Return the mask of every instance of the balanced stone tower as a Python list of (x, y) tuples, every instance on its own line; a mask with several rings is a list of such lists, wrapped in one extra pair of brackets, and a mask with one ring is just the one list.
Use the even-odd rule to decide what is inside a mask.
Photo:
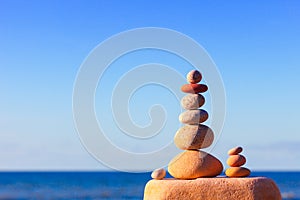
[(185, 125), (178, 130), (174, 138), (174, 142), (177, 147), (185, 151), (181, 153), (171, 160), (168, 166), (168, 171), (174, 178), (181, 179), (193, 179), (201, 177), (213, 177), (219, 175), (223, 169), (223, 165), (218, 159), (206, 152), (199, 149), (207, 148), (213, 143), (214, 135), (212, 129), (202, 123), (208, 119), (208, 113), (204, 110), (199, 108), (203, 106), (205, 102), (205, 98), (199, 93), (205, 93), (208, 89), (207, 85), (197, 83), (201, 82), (202, 76), (200, 72), (196, 70), (192, 70), (187, 75), (187, 80), (190, 84), (184, 84), (181, 88), (182, 91), (188, 94), (182, 98), (181, 105), (186, 111), (180, 114), (179, 121)]
[(147, 182), (144, 192), (144, 200), (201, 200), (281, 200), (280, 191), (273, 180), (265, 177), (245, 177), (250, 174), (250, 170), (241, 166), (246, 163), (246, 158), (240, 154), (243, 150), (240, 146), (228, 151), (229, 157), (226, 163), (230, 166), (225, 173), (228, 177), (223, 176), (215, 177), (221, 173), (223, 169), (223, 165), (218, 159), (201, 149), (209, 147), (213, 143), (214, 135), (212, 129), (202, 123), (208, 119), (208, 114), (205, 110), (201, 109), (205, 102), (205, 98), (199, 93), (203, 93), (208, 90), (207, 86), (203, 84), (198, 84), (202, 78), (200, 72), (194, 70), (188, 73), (187, 78), (189, 84), (184, 84), (180, 89), (187, 94), (181, 101), (181, 106), (187, 110), (179, 115), (179, 121), (185, 125), (178, 130), (174, 138), (174, 142), (176, 146), (184, 151), (171, 160), (168, 165), (168, 171), (175, 178), (165, 178), (166, 174), (166, 170), (162, 168), (154, 170), (151, 175), (153, 179)]
[(225, 171), (225, 174), (229, 177), (245, 177), (249, 176), (251, 172), (250, 171), (248, 168), (242, 167), (246, 162), (246, 158), (243, 155), (239, 154), (243, 151), (242, 147), (237, 147), (230, 149), (228, 152), (229, 158), (227, 159), (227, 163), (230, 167)]

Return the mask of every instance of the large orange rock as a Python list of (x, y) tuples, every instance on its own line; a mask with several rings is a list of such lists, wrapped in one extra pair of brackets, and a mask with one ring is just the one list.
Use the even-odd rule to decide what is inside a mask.
[(223, 168), (222, 164), (218, 159), (211, 155), (203, 151), (197, 150), (188, 150), (179, 154), (171, 160), (168, 166), (168, 171), (174, 178), (181, 179), (193, 179), (201, 177), (213, 177), (218, 175), (222, 172)]
[(239, 178), (224, 178), (219, 177), (215, 178), (200, 178), (192, 180), (181, 180), (171, 179), (155, 180), (151, 180), (146, 184), (144, 192), (144, 200), (281, 200), (281, 195), (279, 190), (274, 181), (270, 179), (263, 177)]
[(213, 142), (214, 138), (214, 133), (208, 126), (200, 124), (198, 125), (186, 125), (180, 128), (176, 133), (174, 138), (174, 142), (177, 147), (184, 150), (189, 150), (205, 148), (209, 147)]

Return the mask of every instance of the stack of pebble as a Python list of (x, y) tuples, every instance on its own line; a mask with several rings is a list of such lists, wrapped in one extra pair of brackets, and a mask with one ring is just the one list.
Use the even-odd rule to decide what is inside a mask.
[(174, 142), (177, 147), (185, 151), (181, 153), (171, 160), (168, 166), (169, 173), (174, 177), (180, 179), (192, 179), (202, 177), (213, 177), (219, 175), (223, 169), (222, 163), (216, 158), (208, 153), (200, 150), (200, 149), (208, 147), (213, 143), (214, 137), (214, 133), (208, 126), (201, 124), (208, 119), (208, 113), (204, 110), (199, 108), (205, 104), (205, 97), (198, 93), (205, 93), (209, 88), (203, 84), (197, 84), (201, 81), (202, 77), (200, 72), (196, 70), (193, 70), (187, 74), (187, 80), (190, 84), (184, 84), (181, 88), (182, 92), (189, 93), (181, 99), (181, 103), (182, 107), (187, 110), (179, 115), (179, 121), (185, 125), (178, 130), (174, 138)]
[(229, 158), (227, 159), (227, 163), (230, 167), (225, 171), (225, 174), (229, 177), (246, 177), (250, 175), (250, 170), (244, 167), (242, 167), (246, 162), (246, 158), (242, 155), (239, 154), (243, 151), (242, 147), (237, 147), (230, 149), (228, 152)]

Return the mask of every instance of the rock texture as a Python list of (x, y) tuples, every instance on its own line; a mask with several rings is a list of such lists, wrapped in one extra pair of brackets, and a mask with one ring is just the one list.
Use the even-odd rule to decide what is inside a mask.
[(185, 84), (181, 87), (181, 91), (187, 93), (191, 93), (193, 94), (206, 92), (208, 89), (207, 85), (201, 84)]
[(274, 182), (270, 179), (262, 177), (244, 178), (222, 178), (219, 177), (215, 178), (200, 178), (192, 180), (178, 180), (174, 179), (154, 180), (150, 180), (146, 185), (144, 193), (144, 200), (281, 200), (281, 195), (279, 190)]
[(237, 155), (243, 151), (243, 148), (241, 147), (237, 147), (233, 148), (228, 151), (228, 155)]
[(184, 109), (188, 110), (197, 109), (203, 105), (204, 105), (205, 101), (204, 95), (203, 97), (201, 94), (189, 94), (185, 96), (184, 96), (181, 101), (181, 105)]
[(233, 155), (229, 156), (229, 158), (227, 160), (227, 164), (232, 167), (238, 167), (244, 165), (246, 163), (246, 159), (243, 155), (239, 155), (239, 154), (237, 155)]
[(154, 170), (151, 174), (151, 177), (154, 179), (160, 180), (164, 178), (166, 175), (166, 170), (162, 168)]
[(188, 124), (197, 124), (205, 122), (208, 118), (208, 114), (205, 110), (201, 109), (196, 109), (198, 110), (188, 110), (184, 112), (179, 115), (179, 120), (181, 123)]
[(213, 177), (218, 175), (222, 172), (223, 168), (222, 164), (218, 159), (211, 155), (207, 153), (200, 150), (188, 150), (179, 154), (171, 160), (168, 166), (168, 171), (174, 178), (181, 179), (194, 179), (200, 177)]
[(207, 126), (205, 125), (200, 124), (198, 125), (186, 125), (180, 128), (177, 132), (174, 138), (174, 142), (177, 147), (184, 150), (192, 150), (204, 148), (208, 147), (213, 143), (214, 137), (213, 131)]
[(191, 83), (197, 83), (201, 81), (202, 77), (201, 73), (197, 70), (193, 70), (189, 72), (186, 77), (188, 82)]
[(249, 176), (251, 172), (248, 168), (242, 167), (232, 167), (228, 168), (225, 172), (225, 174), (229, 177), (245, 177)]

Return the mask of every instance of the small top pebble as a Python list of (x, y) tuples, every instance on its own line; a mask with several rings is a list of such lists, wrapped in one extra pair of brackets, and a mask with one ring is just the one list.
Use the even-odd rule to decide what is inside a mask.
[(194, 70), (190, 71), (187, 75), (187, 77), (186, 77), (188, 82), (193, 84), (196, 83), (200, 82), (202, 78), (202, 76), (200, 72), (196, 70)]
[(228, 151), (228, 155), (237, 155), (243, 151), (243, 148), (238, 146), (238, 147), (233, 148)]
[(166, 175), (166, 170), (162, 168), (158, 169), (157, 169), (152, 172), (151, 177), (154, 179), (160, 180), (164, 178)]

